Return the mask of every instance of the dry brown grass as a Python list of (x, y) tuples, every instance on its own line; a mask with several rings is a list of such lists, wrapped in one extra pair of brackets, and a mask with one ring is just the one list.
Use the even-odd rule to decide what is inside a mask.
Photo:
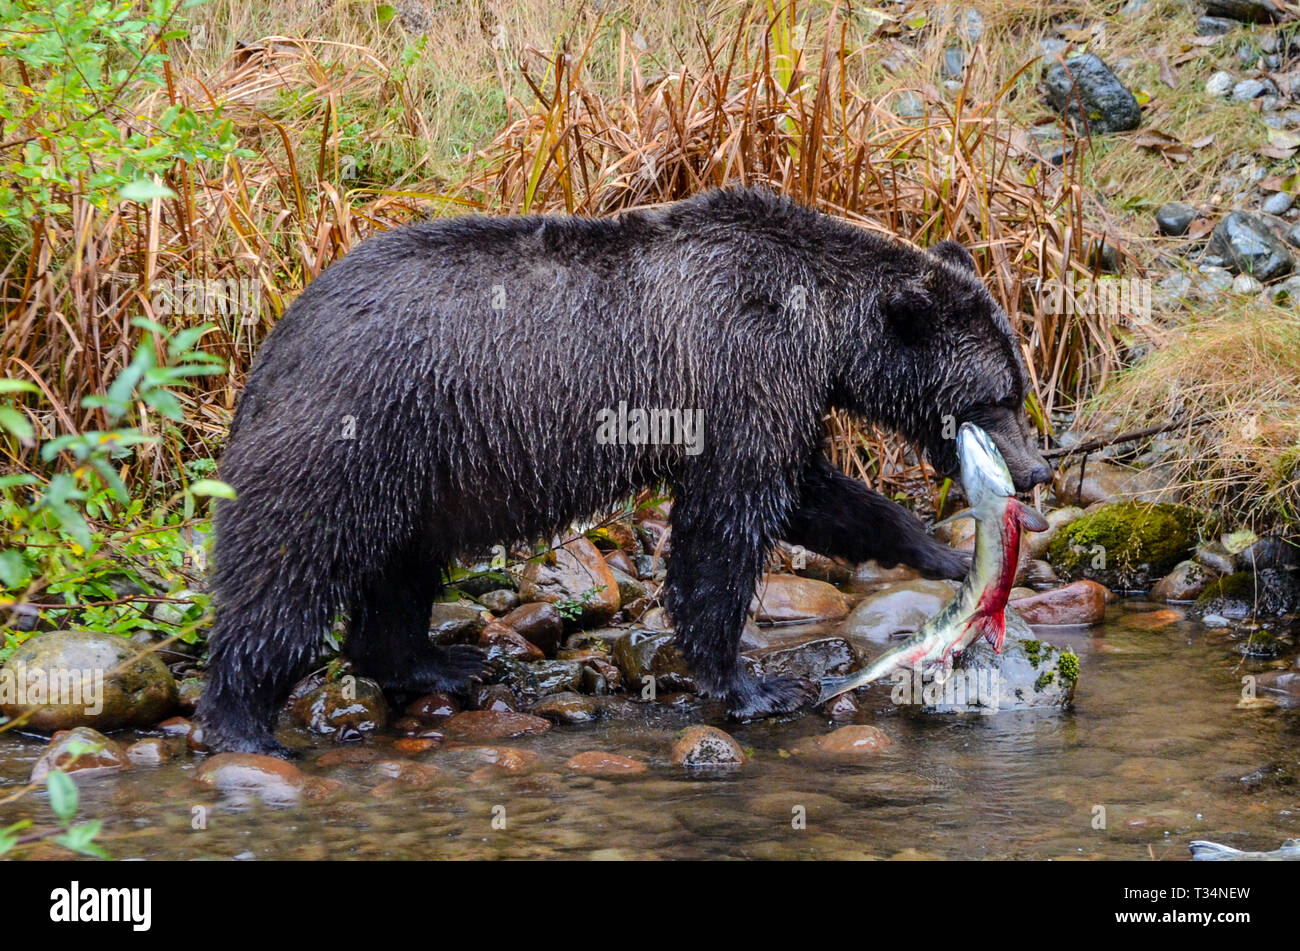
[[(71, 195), (72, 214), (33, 221), (30, 241), (10, 247), (0, 266), (7, 320), (0, 341), (6, 375), (36, 380), (48, 399), (32, 413), (44, 435), (97, 427), (96, 412), (79, 409), (80, 397), (98, 391), (126, 363), (135, 340), (130, 317), (151, 314), (150, 286), (169, 277), (254, 279), (261, 288), (262, 309), (249, 321), (222, 319), (204, 344), (230, 361), (229, 375), (187, 396), (187, 423), (175, 437), (142, 456), (128, 477), (170, 481), (178, 461), (215, 453), (252, 353), (300, 288), (365, 235), (422, 216), (480, 209), (488, 212), (553, 211), (596, 214), (683, 197), (708, 185), (765, 182), (854, 223), (924, 245), (952, 236), (974, 249), (982, 273), (1020, 331), (1034, 382), (1034, 408), (1040, 419), (1099, 388), (1118, 363), (1117, 329), (1106, 316), (1048, 314), (1031, 288), (1069, 273), (1086, 276), (1085, 248), (1104, 224), (1085, 196), (1077, 163), (1058, 170), (1037, 161), (1033, 140), (1008, 116), (1036, 108), (1033, 23), (1045, 16), (1038, 4), (977, 3), (989, 21), (962, 90), (936, 86), (935, 65), (955, 27), (934, 13), (920, 29), (846, 5), (756, 2), (632, 3), (603, 14), (535, 0), (435, 5), (429, 50), (401, 63), (416, 41), (364, 4), (310, 3), (265, 9), (219, 0), (199, 11), (207, 26), (207, 45), (178, 46), (167, 93), (133, 104), (138, 114), (155, 115), (175, 99), (233, 118), (247, 155), (230, 155), (220, 167), (176, 166), (168, 181), (180, 197), (103, 213)], [(926, 483), (927, 472), (898, 442), (838, 417), (828, 421), (835, 455), (848, 470), (894, 491)], [(926, 113), (913, 119), (895, 114), (899, 92), (909, 86)], [(1097, 5), (1054, 5), (1062, 16)], [(887, 57), (899, 60), (897, 76), (880, 66)], [(18, 464), (32, 466), (31, 457), (10, 446)], [(173, 326), (212, 318), (171, 316)]]

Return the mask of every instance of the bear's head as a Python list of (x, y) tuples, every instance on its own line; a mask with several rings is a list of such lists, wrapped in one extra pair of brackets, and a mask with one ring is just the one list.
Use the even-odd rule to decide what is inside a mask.
[(877, 292), (874, 331), (860, 336), (872, 353), (862, 355), (874, 380), (859, 381), (857, 394), (871, 393), (861, 407), (869, 417), (892, 427), (924, 449), (933, 465), (944, 474), (957, 473), (956, 433), (964, 421), (984, 428), (1002, 453), (1018, 490), (1024, 491), (1051, 479), (1051, 469), (1038, 449), (1025, 410), (1028, 382), (1018, 340), (1005, 313), (979, 278), (971, 254), (958, 243), (944, 240), (925, 252), (906, 252), (907, 264), (890, 284)]

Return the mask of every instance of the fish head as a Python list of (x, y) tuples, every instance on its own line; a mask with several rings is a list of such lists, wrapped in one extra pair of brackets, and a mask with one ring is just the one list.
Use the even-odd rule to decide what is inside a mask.
[(1015, 496), (1016, 491), (1011, 474), (1001, 453), (985, 431), (972, 423), (962, 423), (957, 434), (957, 452), (964, 490), (972, 509), (977, 512), (998, 510), (1005, 505), (1005, 500)]

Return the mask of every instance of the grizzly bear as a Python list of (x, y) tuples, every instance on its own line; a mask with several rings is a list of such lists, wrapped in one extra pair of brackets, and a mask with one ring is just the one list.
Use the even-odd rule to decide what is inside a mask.
[[(904, 509), (836, 470), (822, 452), (823, 416), (834, 406), (894, 430), (920, 446), (940, 471), (954, 471), (956, 426), (968, 420), (984, 428), (1001, 450), (1021, 491), (1050, 477), (1025, 420), (1026, 374), (1012, 329), (961, 246), (945, 240), (926, 252), (902, 245), (762, 190), (732, 188), (599, 220), (562, 216), (469, 217), (410, 225), (366, 240), (309, 284), (263, 343), (238, 405), (219, 473), (238, 493), (217, 510), (209, 679), (199, 712), (213, 749), (285, 753), (272, 734), (277, 711), (337, 615), (350, 621), (343, 650), (360, 672), (395, 690), (459, 689), (482, 673), (486, 659), (477, 647), (434, 645), (428, 635), (430, 610), (450, 558), (501, 544), (536, 539), (614, 506), (643, 487), (664, 484), (672, 490), (672, 555), (664, 585), (678, 645), (701, 686), (741, 720), (792, 711), (813, 701), (816, 688), (796, 678), (759, 679), (746, 672), (737, 651), (748, 608), (770, 547), (780, 538), (827, 555), (913, 566), (928, 576), (960, 577), (970, 558), (939, 543)], [(692, 440), (610, 438), (609, 414), (621, 407), (671, 411), (698, 423)]]

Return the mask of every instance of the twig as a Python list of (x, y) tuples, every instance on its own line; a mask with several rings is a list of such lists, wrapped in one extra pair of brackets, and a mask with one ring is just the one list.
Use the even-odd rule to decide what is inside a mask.
[(1200, 425), (1217, 418), (1214, 414), (1197, 417), (1189, 422), (1172, 422), (1143, 429), (1087, 441), (1074, 447), (1050, 449), (1041, 453), (1044, 458), (1062, 458), (1082, 453), (1087, 453), (1121, 443), (1142, 439), (1180, 428)]

